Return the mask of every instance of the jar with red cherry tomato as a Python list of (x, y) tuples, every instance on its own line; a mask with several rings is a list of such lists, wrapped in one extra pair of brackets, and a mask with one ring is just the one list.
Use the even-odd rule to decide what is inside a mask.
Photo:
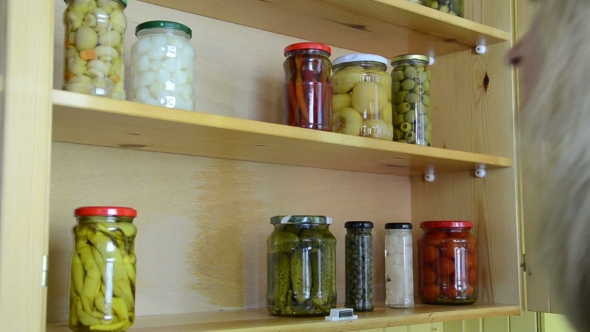
[(476, 302), (478, 293), (478, 279), (476, 238), (470, 232), (474, 223), (467, 221), (428, 221), (420, 224), (424, 232), (418, 240), (419, 284), (418, 288), (420, 300), (426, 304), (472, 304)]

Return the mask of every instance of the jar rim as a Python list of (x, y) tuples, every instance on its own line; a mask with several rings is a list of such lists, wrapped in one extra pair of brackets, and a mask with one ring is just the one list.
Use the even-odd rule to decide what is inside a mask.
[(403, 61), (412, 60), (416, 60), (424, 62), (429, 65), (430, 59), (428, 56), (417, 54), (406, 54), (404, 55), (400, 55), (395, 57), (391, 59), (391, 64), (393, 65), (398, 62)]
[(130, 217), (135, 218), (137, 215), (137, 211), (134, 209), (129, 207), (111, 206), (86, 206), (75, 209), (74, 214), (75, 217), (98, 216), (103, 216), (107, 217), (109, 216), (120, 217)]
[[(126, 8), (128, 4), (128, 0), (113, 0), (118, 2), (122, 4), (123, 4), (124, 8)], [(65, 3), (68, 4), (68, 2), (71, 0), (64, 0)]]
[(369, 63), (373, 62), (379, 64), (383, 64), (386, 69), (388, 64), (386, 58), (378, 55), (372, 54), (357, 53), (353, 54), (350, 54), (339, 57), (335, 59), (332, 63), (334, 67), (338, 67), (342, 65), (351, 63), (360, 62), (369, 62)]
[(411, 230), (413, 227), (411, 223), (386, 223), (385, 225), (385, 229), (396, 229), (407, 230)]
[(282, 215), (278, 216), (271, 217), (271, 224), (325, 224), (329, 225), (332, 224), (332, 218), (327, 216), (303, 215)]
[(294, 51), (303, 50), (314, 50), (323, 51), (328, 53), (328, 56), (331, 55), (331, 48), (327, 45), (321, 43), (309, 42), (300, 42), (302, 43), (297, 43), (289, 45), (290, 46), (285, 47), (284, 51), (284, 55), (287, 56), (289, 52), (290, 53)]
[(143, 30), (158, 28), (171, 29), (180, 31), (186, 33), (191, 40), (192, 36), (192, 30), (187, 26), (183, 24), (171, 21), (166, 21), (159, 20), (155, 21), (150, 21), (144, 22), (138, 25), (135, 30), (136, 37), (140, 31)]
[(471, 228), (473, 227), (473, 223), (469, 221), (463, 221), (458, 220), (454, 221), (427, 221), (423, 222), (420, 224), (420, 228)]
[(374, 226), (372, 222), (368, 221), (349, 221), (345, 223), (344, 227), (347, 229), (372, 229)]

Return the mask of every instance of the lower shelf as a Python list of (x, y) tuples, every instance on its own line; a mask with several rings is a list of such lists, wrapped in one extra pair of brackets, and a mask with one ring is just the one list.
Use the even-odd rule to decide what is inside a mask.
[[(287, 318), (270, 316), (265, 309), (227, 311), (172, 315), (150, 316), (138, 317), (131, 331), (140, 332), (187, 332), (220, 331), (262, 332), (315, 331), (319, 332), (340, 331), (355, 331), (359, 330), (418, 324), (512, 315), (520, 315), (520, 310), (519, 306), (496, 305), (438, 306), (418, 305), (411, 309), (387, 309), (382, 302), (372, 313), (355, 313), (359, 316), (358, 320), (335, 322), (326, 322), (323, 317), (309, 318)], [(48, 325), (47, 332), (63, 332), (70, 331), (67, 327), (62, 325)]]

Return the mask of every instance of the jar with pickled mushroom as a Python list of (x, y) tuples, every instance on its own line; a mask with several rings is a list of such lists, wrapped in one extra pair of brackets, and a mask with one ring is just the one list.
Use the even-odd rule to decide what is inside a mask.
[(68, 325), (71, 330), (77, 332), (84, 332), (93, 330), (106, 331), (127, 331), (134, 323), (135, 313), (136, 261), (134, 245), (137, 230), (132, 221), (137, 215), (136, 210), (126, 207), (98, 206), (76, 208), (75, 213), (77, 224), (73, 229), (74, 249), (71, 261), (70, 295)]
[(190, 43), (192, 36), (191, 29), (180, 23), (165, 21), (151, 21), (140, 24), (136, 27), (136, 35), (139, 39), (134, 45), (131, 52), (132, 60), (132, 79), (131, 100), (146, 104), (193, 111), (195, 107), (194, 93), (195, 49)]
[(345, 308), (351, 308), (356, 311), (374, 311), (373, 268), (373, 238), (371, 232), (373, 226), (373, 222), (363, 221), (350, 221), (345, 223), (345, 227), (347, 231), (345, 238), (345, 273), (346, 277), (345, 282)]
[(476, 302), (478, 294), (478, 276), (476, 239), (471, 235), (470, 230), (473, 226), (472, 222), (464, 221), (429, 221), (421, 223), (420, 227), (425, 231), (418, 241), (419, 273), (419, 296), (421, 301), (426, 304), (472, 304)]
[(425, 146), (431, 146), (432, 138), (432, 125), (431, 121), (432, 117), (431, 93), (431, 74), (428, 68), (429, 58), (423, 55), (404, 55), (393, 58), (391, 61), (393, 67), (391, 73), (392, 81), (393, 111), (394, 141)]
[(123, 11), (127, 5), (127, 0), (65, 0), (67, 7), (64, 14), (65, 34), (65, 72), (63, 89), (68, 91), (125, 100), (126, 96), (124, 88), (124, 39), (127, 26), (127, 20)]
[(423, 4), (424, 5), (430, 8), (432, 8), (455, 16), (464, 17), (464, 0), (422, 0)]
[(289, 215), (285, 216), (275, 216), (270, 219), (275, 228), (267, 241), (267, 309), (271, 315), (280, 316), (326, 316), (336, 305), (336, 240), (329, 230), (332, 218), (324, 216)]
[(357, 136), (369, 137), (384, 140), (392, 140), (394, 132), (392, 123), (392, 100), (391, 87), (392, 81), (387, 72), (387, 59), (377, 55), (367, 54), (351, 54), (334, 59), (333, 68), (334, 73), (332, 77), (333, 90), (332, 101), (334, 132)]
[(290, 45), (284, 49), (285, 60), (283, 64), (285, 75), (285, 81), (283, 97), (283, 123), (291, 126), (326, 131), (332, 131), (331, 88), (330, 78), (332, 65), (329, 59), (331, 48), (326, 45), (319, 43), (304, 42)]

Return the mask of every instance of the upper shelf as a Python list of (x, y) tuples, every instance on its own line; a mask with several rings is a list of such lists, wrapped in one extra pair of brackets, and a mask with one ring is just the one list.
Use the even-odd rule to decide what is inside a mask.
[(140, 0), (150, 3), (255, 28), (303, 39), (321, 42), (331, 45), (361, 52), (378, 54), (390, 58), (400, 54), (415, 53), (438, 56), (474, 48), (478, 45), (490, 45), (509, 40), (510, 36), (508, 32), (454, 16), (403, 0), (274, 0)]
[(185, 111), (54, 90), (53, 95), (53, 141), (123, 148), (250, 161), (372, 173), (407, 175), (423, 175), (427, 169), (437, 173), (472, 170), (481, 165), (492, 168), (512, 166), (512, 160), (508, 158), (435, 148), (418, 146), (374, 139), (299, 128), (282, 125), (203, 113)]

